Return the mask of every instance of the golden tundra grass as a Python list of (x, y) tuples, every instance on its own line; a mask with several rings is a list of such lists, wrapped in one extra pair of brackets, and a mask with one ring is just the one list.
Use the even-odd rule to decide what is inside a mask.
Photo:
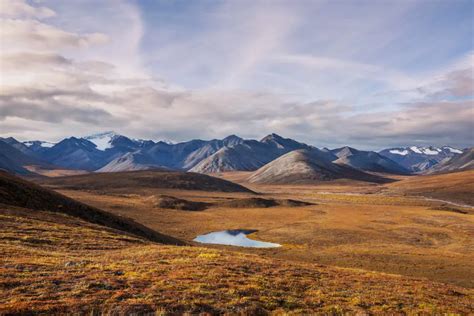
[[(337, 183), (325, 183), (314, 186), (262, 186), (252, 185), (252, 189), (261, 193), (258, 197), (281, 199), (289, 198), (316, 203), (316, 205), (296, 207), (244, 208), (212, 207), (200, 212), (190, 212), (157, 208), (152, 197), (164, 194), (188, 200), (213, 203), (252, 196), (247, 193), (222, 193), (194, 191), (133, 188), (99, 191), (60, 190), (65, 194), (79, 200), (117, 214), (124, 215), (161, 232), (191, 242), (199, 234), (228, 229), (255, 229), (259, 231), (250, 237), (280, 244), (284, 247), (264, 250), (235, 248), (222, 246), (206, 246), (219, 249), (229, 249), (287, 260), (323, 264), (417, 277), (474, 288), (474, 219), (472, 213), (462, 214), (433, 202), (417, 197), (385, 194), (386, 187), (370, 185), (357, 182)], [(464, 188), (471, 180), (458, 174), (457, 179), (465, 183)], [(228, 175), (234, 180), (238, 176), (244, 178), (241, 173)], [(407, 181), (414, 181), (409, 176)]]
[(115, 313), (119, 314), (142, 313), (170, 314), (177, 313), (242, 313), (246, 314), (267, 313), (282, 314), (288, 312), (305, 314), (317, 312), (335, 314), (364, 311), (390, 313), (455, 313), (466, 314), (473, 311), (474, 291), (452, 285), (437, 283), (422, 279), (412, 279), (400, 276), (349, 269), (334, 268), (313, 264), (267, 258), (251, 254), (199, 247), (162, 246), (148, 243), (140, 239), (63, 215), (39, 211), (16, 209), (4, 206), (0, 208), (0, 313), (57, 313)]

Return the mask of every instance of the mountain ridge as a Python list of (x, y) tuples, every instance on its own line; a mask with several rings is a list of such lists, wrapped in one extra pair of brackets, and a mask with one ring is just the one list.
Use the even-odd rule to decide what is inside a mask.
[[(0, 139), (28, 156), (62, 168), (95, 172), (114, 172), (153, 169), (155, 168), (203, 173), (215, 173), (231, 171), (254, 171), (283, 155), (294, 150), (317, 148), (316, 147), (273, 133), (267, 135), (259, 140), (245, 139), (233, 134), (221, 139), (202, 140), (198, 139), (175, 143), (130, 138), (112, 131), (81, 137), (68, 137), (56, 143), (46, 142), (41, 140), (20, 142), (11, 137)], [(463, 151), (450, 146), (437, 147), (433, 146), (412, 146), (388, 148), (378, 152), (361, 150), (347, 146), (334, 149), (323, 148), (322, 151), (334, 153), (334, 160), (337, 164), (346, 165), (364, 171), (397, 174), (419, 173), (430, 169), (448, 158), (459, 155)], [(28, 173), (19, 166), (13, 167), (14, 163), (5, 157), (2, 169), (10, 169), (14, 172)]]

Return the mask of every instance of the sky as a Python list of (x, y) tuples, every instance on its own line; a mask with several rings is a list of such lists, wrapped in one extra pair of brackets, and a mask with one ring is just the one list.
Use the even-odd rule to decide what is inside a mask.
[(354, 146), (365, 150), (410, 145), (449, 145), (462, 148), (474, 146), (474, 0), (331, 0), (268, 1), (258, 0), (102, 0), (0, 0), (0, 136), (12, 136), (20, 140), (39, 140), (55, 141), (71, 136), (82, 136), (109, 130), (135, 138), (178, 141), (221, 138), (231, 134), (258, 139), (270, 133), (275, 133), (320, 147)]

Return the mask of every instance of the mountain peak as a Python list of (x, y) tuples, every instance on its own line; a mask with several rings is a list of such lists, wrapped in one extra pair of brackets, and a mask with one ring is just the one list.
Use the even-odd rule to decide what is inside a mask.
[(119, 134), (113, 131), (106, 131), (102, 132), (96, 133), (82, 138), (89, 139), (91, 139), (104, 137), (107, 136), (111, 137), (119, 135)]
[(338, 157), (340, 158), (342, 157), (346, 157), (354, 155), (359, 153), (360, 151), (352, 147), (347, 146), (343, 146), (345, 147), (338, 148), (331, 151), (333, 153)]
[(231, 135), (230, 135), (224, 138), (223, 140), (242, 140), (242, 138), (234, 134), (233, 134)]
[(103, 151), (112, 147), (112, 140), (117, 137), (122, 135), (117, 134), (113, 131), (105, 131), (107, 132), (103, 132), (84, 137), (83, 139), (85, 139), (91, 142), (95, 145), (97, 149)]
[(274, 140), (283, 140), (284, 138), (279, 135), (275, 133), (272, 133), (268, 135), (261, 139), (261, 142), (264, 142)]

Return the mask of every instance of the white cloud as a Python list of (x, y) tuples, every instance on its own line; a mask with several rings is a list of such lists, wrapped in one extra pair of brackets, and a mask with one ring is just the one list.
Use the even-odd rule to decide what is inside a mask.
[[(209, 16), (208, 29), (192, 38), (164, 41), (161, 46), (150, 48), (145, 54), (140, 50), (147, 31), (141, 12), (135, 5), (119, 1), (113, 4), (86, 0), (69, 4), (74, 7), (69, 12), (65, 3), (57, 10), (58, 16), (38, 22), (39, 15), (12, 10), (1, 23), (2, 46), (0, 52), (0, 133), (21, 138), (39, 138), (55, 141), (64, 136), (88, 134), (99, 129), (115, 130), (133, 137), (185, 140), (192, 138), (213, 138), (235, 133), (247, 137), (260, 137), (272, 131), (320, 146), (343, 145), (347, 144), (373, 146), (412, 143), (421, 138), (435, 142), (444, 141), (453, 145), (466, 144), (472, 141), (472, 100), (449, 100), (472, 93), (472, 82), (466, 62), (458, 62), (436, 72), (414, 75), (378, 64), (361, 61), (346, 54), (333, 54), (340, 49), (349, 49), (340, 43), (331, 43), (326, 52), (321, 54), (292, 46), (294, 32), (305, 25), (302, 20), (301, 6), (287, 7), (280, 2), (266, 3), (234, 2), (224, 3)], [(182, 81), (172, 82), (155, 79), (161, 68), (168, 77), (189, 78), (196, 89), (181, 87)], [(358, 26), (357, 31), (372, 30), (384, 25), (383, 19), (372, 17), (368, 26)], [(176, 34), (167, 29), (156, 35), (158, 39), (173, 38)], [(374, 95), (374, 91), (393, 92), (380, 105), (382, 97)], [(150, 61), (159, 65), (151, 71), (147, 66)], [(356, 39), (351, 37), (345, 44), (354, 43)], [(398, 16), (406, 9), (401, 9), (392, 15)], [(335, 30), (327, 30), (329, 40)], [(366, 100), (372, 101), (375, 106), (367, 105)], [(310, 29), (325, 34), (326, 30)], [(308, 35), (308, 43), (316, 39)], [(403, 93), (395, 89), (407, 89)]]
[(34, 20), (4, 19), (0, 19), (0, 36), (2, 39), (2, 52), (9, 51), (36, 50), (51, 51), (55, 51), (66, 48), (86, 48), (92, 45), (105, 43), (107, 40), (107, 36), (101, 33), (83, 34), (78, 34), (65, 31), (53, 26)]
[(0, 17), (29, 17), (41, 19), (53, 17), (57, 14), (49, 8), (41, 6), (33, 6), (29, 4), (23, 0), (0, 0)]

